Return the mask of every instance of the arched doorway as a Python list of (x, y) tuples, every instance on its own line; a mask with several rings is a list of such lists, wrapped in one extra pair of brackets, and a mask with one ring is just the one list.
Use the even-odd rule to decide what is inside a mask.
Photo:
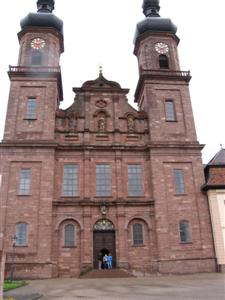
[(106, 219), (102, 219), (98, 221), (97, 221), (95, 225), (94, 224), (93, 239), (93, 260), (94, 268), (98, 268), (98, 256), (100, 252), (103, 255), (111, 253), (113, 258), (113, 266), (115, 269), (116, 265), (116, 257), (115, 236), (115, 231), (114, 226), (112, 222)]

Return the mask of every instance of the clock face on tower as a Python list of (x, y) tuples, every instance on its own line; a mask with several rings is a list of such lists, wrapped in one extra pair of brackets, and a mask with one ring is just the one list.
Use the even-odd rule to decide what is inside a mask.
[(166, 43), (160, 42), (159, 42), (155, 44), (155, 49), (158, 53), (163, 54), (165, 54), (169, 52), (169, 47)]
[(38, 50), (39, 50), (45, 47), (46, 43), (45, 40), (44, 40), (41, 38), (34, 38), (31, 42), (31, 44), (30, 44), (33, 49)]

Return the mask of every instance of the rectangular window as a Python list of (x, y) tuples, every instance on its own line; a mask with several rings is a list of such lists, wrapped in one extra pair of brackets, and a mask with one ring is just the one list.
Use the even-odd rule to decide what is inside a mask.
[(19, 246), (26, 246), (27, 244), (27, 224), (25, 223), (20, 223), (16, 225), (16, 245)]
[(64, 233), (65, 237), (64, 235), (64, 246), (67, 247), (73, 247), (75, 244), (75, 230), (74, 226), (75, 225), (69, 224), (65, 226)]
[(31, 64), (34, 65), (41, 65), (42, 63), (42, 55), (41, 51), (36, 51), (38, 50), (32, 52)]
[(133, 244), (136, 245), (143, 245), (143, 228), (142, 224), (136, 223), (137, 224), (133, 224)]
[(128, 165), (128, 195), (131, 196), (141, 196), (143, 195), (142, 180), (142, 172), (141, 165)]
[(20, 177), (19, 194), (22, 195), (29, 195), (30, 193), (30, 183), (31, 175), (31, 171), (30, 169), (26, 169), (24, 168), (20, 170)]
[(190, 227), (189, 222), (187, 221), (181, 221), (179, 225), (180, 229), (180, 239), (181, 243), (189, 243), (191, 242)]
[(172, 100), (166, 100), (165, 103), (166, 120), (167, 121), (176, 121), (175, 110), (174, 101)]
[(183, 170), (177, 169), (175, 169), (174, 172), (175, 189), (175, 191), (177, 195), (181, 194), (185, 194), (185, 192), (184, 177)]
[(71, 196), (69, 197), (77, 196), (78, 194), (78, 168), (76, 164), (66, 164), (65, 166), (64, 164), (64, 168), (63, 187), (63, 196)]
[(111, 169), (110, 165), (106, 164), (99, 164), (97, 165), (96, 166), (96, 196), (111, 196)]
[(37, 107), (36, 98), (29, 98), (27, 102), (27, 107), (26, 118), (29, 119), (36, 119), (36, 109)]

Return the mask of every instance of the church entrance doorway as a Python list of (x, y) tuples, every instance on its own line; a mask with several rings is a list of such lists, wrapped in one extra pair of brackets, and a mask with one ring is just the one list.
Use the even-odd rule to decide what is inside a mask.
[(115, 269), (116, 265), (116, 257), (115, 236), (115, 231), (113, 223), (109, 220), (103, 219), (104, 220), (100, 220), (95, 224), (93, 234), (93, 262), (94, 268), (98, 269), (98, 257), (100, 253), (103, 257), (106, 253), (107, 255), (111, 252), (113, 259), (113, 266)]

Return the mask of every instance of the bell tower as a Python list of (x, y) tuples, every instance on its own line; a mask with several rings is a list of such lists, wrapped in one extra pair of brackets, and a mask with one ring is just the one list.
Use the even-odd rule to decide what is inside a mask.
[(33, 140), (48, 141), (54, 139), (55, 117), (55, 113), (58, 106), (63, 97), (62, 88), (60, 64), (60, 54), (64, 51), (63, 40), (63, 22), (53, 14), (54, 6), (54, 0), (37, 0), (37, 13), (30, 13), (20, 21), (21, 30), (18, 34), (20, 48), (17, 66), (10, 66), (8, 72), (11, 83), (8, 105), (4, 137), (4, 141), (21, 140), (25, 141)]
[(177, 48), (179, 41), (178, 37), (176, 35), (177, 28), (170, 19), (161, 18), (159, 14), (160, 8), (158, 0), (154, 1), (144, 1), (143, 6), (143, 12), (146, 18), (141, 22), (137, 26), (135, 37), (135, 54), (138, 59), (139, 68), (140, 74), (142, 69), (160, 70), (165, 69), (176, 70), (180, 70), (179, 61), (177, 53)]
[[(186, 270), (194, 269), (196, 265), (196, 260), (206, 260), (200, 265), (203, 269), (208, 264), (215, 263), (206, 261), (209, 255), (213, 256), (212, 238), (206, 197), (201, 193), (200, 188), (204, 181), (201, 154), (202, 147), (197, 140), (189, 90), (190, 72), (180, 70), (178, 54), (179, 39), (176, 34), (177, 28), (170, 19), (160, 17), (160, 11), (159, 0), (143, 0), (144, 20), (137, 24), (134, 42), (135, 46), (134, 53), (137, 57), (139, 69), (139, 79), (135, 94), (135, 99), (140, 111), (144, 111), (148, 117), (149, 139), (148, 143), (151, 178), (151, 194), (154, 201), (155, 224), (157, 233), (158, 267), (159, 272), (170, 272), (182, 262), (182, 268)], [(185, 226), (191, 235), (185, 241), (180, 236), (180, 245), (177, 241)], [(189, 258), (191, 253), (196, 253), (195, 261)]]
[(144, 0), (143, 5), (143, 11), (145, 16), (144, 20), (137, 24), (134, 42), (135, 46), (134, 53), (137, 57), (139, 70), (139, 80), (135, 94), (135, 98), (140, 110), (146, 111), (149, 116), (149, 124), (151, 135), (151, 141), (166, 142), (182, 141), (196, 142), (196, 135), (192, 110), (189, 92), (189, 82), (191, 78), (189, 71), (181, 71), (178, 55), (178, 49), (179, 39), (176, 34), (177, 28), (170, 19), (160, 17), (159, 13), (160, 11), (159, 0)]

